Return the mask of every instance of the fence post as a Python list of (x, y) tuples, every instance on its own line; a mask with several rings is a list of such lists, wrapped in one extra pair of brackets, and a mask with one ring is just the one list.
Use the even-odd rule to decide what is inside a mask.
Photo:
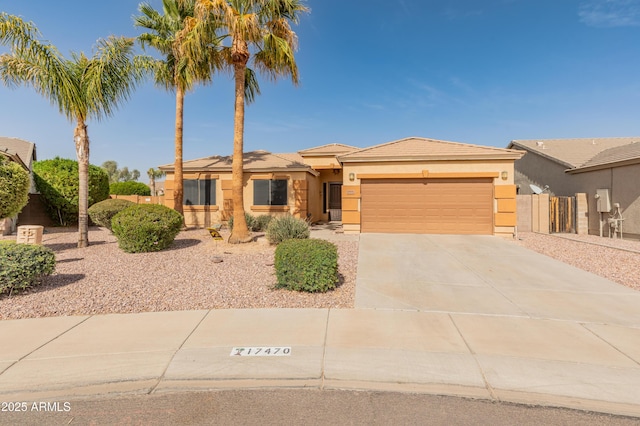
[(517, 209), (517, 226), (519, 232), (531, 232), (533, 229), (533, 212), (532, 205), (533, 195), (526, 194), (528, 195), (516, 195)]
[(539, 210), (538, 213), (538, 232), (545, 234), (550, 234), (550, 198), (549, 194), (539, 194), (538, 197)]
[(589, 226), (588, 215), (588, 199), (586, 193), (578, 193), (575, 195), (576, 199), (576, 233), (580, 235), (587, 235)]

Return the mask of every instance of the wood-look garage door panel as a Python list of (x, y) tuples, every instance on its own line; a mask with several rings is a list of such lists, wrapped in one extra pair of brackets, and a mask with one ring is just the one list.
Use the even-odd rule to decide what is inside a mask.
[(414, 233), (493, 234), (493, 184), (491, 179), (438, 180), (420, 179), (410, 180), (390, 179), (388, 180), (365, 180), (361, 186), (362, 195), (361, 208), (361, 232)]

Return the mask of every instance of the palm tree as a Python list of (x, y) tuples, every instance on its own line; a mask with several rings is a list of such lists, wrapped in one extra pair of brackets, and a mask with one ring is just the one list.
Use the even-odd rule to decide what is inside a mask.
[(88, 243), (88, 182), (89, 150), (90, 144), (87, 129), (87, 120), (92, 119), (100, 119), (111, 116), (120, 104), (128, 98), (145, 73), (145, 61), (133, 55), (134, 39), (112, 36), (105, 40), (98, 40), (94, 55), (89, 58), (82, 53), (72, 53), (70, 58), (63, 57), (55, 47), (47, 42), (39, 40), (40, 34), (34, 24), (25, 22), (19, 17), (0, 12), (0, 44), (11, 45), (11, 53), (0, 55), (0, 78), (5, 85), (12, 87), (23, 85), (31, 87), (57, 107), (71, 122), (75, 122), (74, 139), (79, 169), (79, 232), (78, 247), (86, 247)]
[(149, 168), (147, 172), (150, 182), (151, 195), (156, 197), (156, 180), (164, 176), (164, 172), (161, 170), (156, 169), (152, 168)]
[(248, 64), (251, 58), (256, 69), (265, 73), (273, 80), (283, 76), (290, 77), (294, 84), (298, 84), (298, 71), (294, 56), (297, 45), (296, 33), (291, 29), (291, 23), (297, 24), (301, 15), (309, 11), (302, 0), (196, 0), (196, 13), (199, 21), (206, 21), (213, 17), (219, 27), (223, 29), (231, 39), (230, 46), (224, 47), (223, 56), (228, 59), (233, 68), (235, 88), (234, 143), (232, 166), (232, 187), (234, 227), (229, 239), (229, 243), (243, 243), (251, 240), (244, 214), (243, 179), (244, 112), (245, 104), (245, 87), (247, 76)]
[(205, 22), (202, 38), (196, 40), (185, 24), (185, 19), (194, 15), (195, 0), (163, 0), (163, 13), (158, 12), (147, 3), (140, 3), (139, 12), (143, 15), (134, 17), (134, 22), (136, 26), (151, 30), (137, 37), (143, 47), (150, 46), (157, 50), (165, 59), (156, 63), (155, 76), (156, 84), (170, 91), (175, 91), (176, 98), (174, 184), (174, 209), (183, 215), (183, 122), (185, 93), (193, 88), (195, 83), (210, 83), (213, 73), (221, 64), (217, 47), (217, 39), (211, 21)]

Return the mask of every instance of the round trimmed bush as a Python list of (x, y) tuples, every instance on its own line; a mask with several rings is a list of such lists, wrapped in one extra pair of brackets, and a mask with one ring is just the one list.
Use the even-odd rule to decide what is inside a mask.
[(29, 173), (16, 163), (7, 161), (4, 156), (0, 156), (0, 219), (12, 217), (20, 212), (24, 206), (28, 203), (28, 196), (30, 184)]
[(112, 230), (118, 239), (119, 247), (124, 251), (130, 253), (150, 252), (162, 250), (170, 245), (180, 231), (183, 223), (183, 217), (174, 210), (162, 205), (144, 204), (140, 205), (136, 204), (126, 208), (115, 215), (111, 220)]
[(110, 184), (109, 189), (109, 193), (113, 195), (132, 195), (149, 196), (151, 195), (151, 191), (149, 186), (143, 183), (135, 181), (126, 181), (124, 182), (117, 182)]
[(277, 287), (298, 291), (315, 292), (325, 292), (335, 288), (338, 278), (337, 269), (338, 271), (337, 261), (338, 257), (336, 245), (328, 241), (315, 239), (289, 239), (278, 245), (275, 252), (275, 267), (277, 279)]
[(39, 245), (17, 244), (12, 242), (0, 244), (0, 284), (0, 293), (11, 293), (16, 290), (22, 290), (41, 283), (44, 277), (51, 274), (55, 269), (55, 254), (49, 248)]
[(305, 239), (309, 238), (310, 232), (308, 223), (305, 220), (296, 218), (291, 215), (286, 215), (282, 216), (274, 217), (267, 226), (266, 235), (267, 240), (272, 244), (279, 244), (284, 241), (290, 239)]
[(89, 218), (90, 216), (92, 222), (99, 226), (104, 227), (112, 231), (111, 221), (114, 216), (121, 211), (135, 204), (131, 201), (120, 199), (107, 199), (91, 206), (88, 210)]

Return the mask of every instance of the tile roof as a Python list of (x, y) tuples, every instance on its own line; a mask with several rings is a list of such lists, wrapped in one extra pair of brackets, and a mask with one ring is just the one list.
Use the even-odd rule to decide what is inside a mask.
[(299, 154), (305, 156), (337, 155), (351, 152), (361, 149), (356, 147), (351, 146), (337, 143), (329, 144), (298, 151)]
[(8, 137), (0, 137), (0, 151), (4, 151), (8, 154), (14, 154), (18, 156), (26, 167), (30, 168), (32, 161), (36, 159), (36, 155), (35, 144), (21, 139)]
[(579, 167), (572, 169), (578, 171), (584, 169), (590, 169), (622, 162), (637, 160), (640, 161), (640, 141), (629, 144), (608, 149), (601, 152)]
[[(307, 170), (312, 172), (312, 170), (308, 165), (304, 164), (300, 155), (295, 153), (277, 154), (259, 150), (244, 153), (244, 171), (251, 171), (284, 170)], [(213, 156), (186, 161), (182, 164), (185, 171), (231, 171), (232, 165), (232, 156)], [(174, 171), (174, 164), (160, 165), (160, 169), (167, 171)]]
[(640, 141), (640, 137), (618, 137), (616, 138), (585, 138), (563, 139), (529, 140), (513, 140), (509, 145), (509, 147), (525, 149), (560, 163), (570, 168), (584, 167), (588, 163), (602, 153), (613, 148), (622, 147)]
[(418, 160), (445, 160), (468, 159), (509, 158), (518, 159), (524, 154), (517, 150), (492, 147), (415, 137), (410, 137), (363, 149), (340, 156), (339, 161), (351, 161)]

